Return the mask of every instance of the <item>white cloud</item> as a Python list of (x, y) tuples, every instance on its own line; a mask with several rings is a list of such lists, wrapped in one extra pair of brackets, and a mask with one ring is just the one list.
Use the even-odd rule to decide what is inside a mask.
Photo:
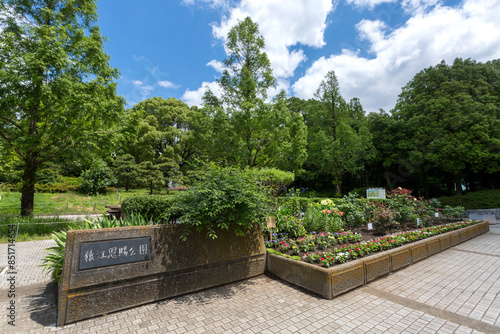
[(289, 49), (300, 44), (320, 48), (325, 45), (324, 34), (327, 25), (326, 20), (328, 15), (335, 7), (332, 0), (316, 0), (313, 6), (310, 0), (242, 0), (238, 6), (231, 9), (228, 16), (223, 19), (220, 25), (213, 25), (213, 33), (215, 37), (225, 41), (230, 29), (248, 16), (258, 23), (260, 31), (266, 42), (266, 52), (270, 60), (275, 76), (285, 78), (293, 76), (296, 69), (300, 64), (307, 59), (301, 48)]
[(132, 84), (137, 87), (139, 87), (143, 85), (143, 82), (139, 80), (136, 80), (132, 81)]
[(184, 5), (188, 6), (192, 6), (196, 4), (202, 6), (208, 6), (212, 8), (223, 7), (227, 7), (229, 1), (227, 0), (183, 0), (180, 2)]
[(210, 66), (216, 70), (217, 72), (222, 73), (223, 71), (224, 66), (222, 62), (215, 60), (211, 60), (210, 62), (205, 65)]
[(358, 7), (364, 8), (365, 7), (372, 9), (376, 6), (380, 4), (385, 3), (395, 2), (397, 0), (347, 0), (347, 3), (352, 4)]
[(222, 95), (218, 82), (202, 82), (201, 87), (194, 91), (187, 89), (183, 95), (182, 100), (190, 106), (196, 106), (203, 107), (203, 102), (202, 98), (206, 91), (208, 87), (216, 97), (220, 98)]
[(175, 85), (175, 84), (169, 81), (165, 81), (167, 80), (163, 81), (158, 81), (157, 83), (160, 87), (167, 88), (177, 88), (181, 87), (179, 85)]
[(356, 26), (361, 37), (370, 43), (369, 51), (375, 55), (373, 59), (362, 57), (357, 53), (344, 49), (341, 54), (322, 57), (314, 62), (303, 77), (296, 81), (292, 87), (296, 96), (303, 98), (311, 98), (326, 73), (331, 70), (336, 71), (342, 95), (348, 100), (353, 97), (359, 97), (364, 108), (370, 111), (375, 111), (379, 108), (392, 109), (403, 86), (412, 79), (415, 74), (428, 67), (435, 65), (444, 59), (447, 63), (451, 63), (457, 57), (474, 59), (478, 61), (485, 61), (500, 58), (500, 22), (497, 17), (500, 10), (500, 0), (465, 0), (460, 7), (449, 7), (437, 5), (424, 11), (417, 11), (403, 26), (391, 31), (384, 23), (377, 21), (363, 20)]

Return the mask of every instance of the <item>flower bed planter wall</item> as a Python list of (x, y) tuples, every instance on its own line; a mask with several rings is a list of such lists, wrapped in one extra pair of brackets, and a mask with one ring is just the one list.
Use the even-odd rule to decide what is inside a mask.
[[(217, 232), (218, 239), (206, 238), (193, 232), (184, 243), (180, 240), (184, 227), (180, 225), (157, 225), (148, 226), (87, 230), (72, 230), (68, 232), (62, 278), (59, 285), (57, 322), (58, 326), (151, 302), (263, 274), (265, 269), (265, 249), (260, 228), (256, 228), (243, 237), (236, 237), (233, 231), (222, 230)], [(116, 264), (108, 263), (118, 259), (135, 262)], [(137, 256), (142, 253), (143, 259), (133, 258), (131, 251)], [(88, 251), (100, 247), (106, 252)], [(132, 247), (135, 241), (135, 249), (126, 248), (127, 243)]]
[(329, 268), (324, 268), (308, 263), (287, 258), (273, 254), (267, 254), (266, 266), (268, 271), (275, 276), (320, 295), (327, 299), (331, 299), (338, 295), (363, 285), (369, 282), (410, 265), (457, 244), (489, 231), (489, 222), (483, 222), (457, 230), (449, 232), (402, 246)]

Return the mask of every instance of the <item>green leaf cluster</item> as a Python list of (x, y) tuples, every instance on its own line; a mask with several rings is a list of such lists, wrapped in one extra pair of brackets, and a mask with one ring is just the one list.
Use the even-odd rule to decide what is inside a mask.
[(202, 175), (200, 180), (193, 185), (183, 194), (181, 206), (182, 215), (181, 220), (186, 226), (186, 238), (192, 230), (205, 233), (212, 238), (217, 238), (217, 229), (232, 229), (237, 235), (242, 236), (256, 224), (261, 222), (267, 211), (267, 198), (265, 190), (262, 186), (254, 177), (252, 172), (248, 170), (242, 170), (232, 167), (220, 167), (212, 163), (206, 172)]

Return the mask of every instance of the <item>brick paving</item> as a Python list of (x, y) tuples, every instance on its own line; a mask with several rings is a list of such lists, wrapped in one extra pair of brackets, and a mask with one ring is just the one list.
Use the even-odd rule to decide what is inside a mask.
[[(263, 275), (255, 278), (103, 316), (56, 328), (55, 295), (56, 285), (49, 282), (47, 277), (38, 276), (38, 281), (34, 278), (39, 269), (31, 265), (35, 273), (23, 281), (33, 283), (18, 287), (16, 327), (8, 326), (4, 315), (0, 319), (0, 333), (172, 333), (176, 334), (187, 333), (500, 333), (500, 225), (494, 225), (490, 232), (445, 251), (372, 283), (331, 300), (326, 300), (286, 283)], [(48, 247), (41, 242), (31, 242), (19, 247), (27, 252), (27, 257), (39, 258), (39, 250)], [(5, 280), (2, 276), (0, 288), (0, 309), (5, 310), (8, 303)], [(5, 265), (5, 246), (0, 244), (0, 266)], [(29, 275), (26, 267), (24, 274)]]

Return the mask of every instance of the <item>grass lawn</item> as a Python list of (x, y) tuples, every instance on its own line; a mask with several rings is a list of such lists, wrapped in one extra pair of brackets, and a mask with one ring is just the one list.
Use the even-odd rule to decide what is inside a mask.
[[(135, 195), (145, 195), (149, 191), (145, 189), (135, 189), (125, 192), (125, 191), (103, 195), (93, 196), (88, 196), (77, 193), (35, 193), (34, 215), (50, 215), (102, 213), (106, 212), (105, 205), (120, 204), (120, 200)], [(17, 192), (0, 192), (0, 214), (19, 214), (20, 210), (20, 203), (21, 193)]]
[[(118, 204), (125, 198), (137, 195), (144, 195), (148, 194), (148, 189), (135, 189), (129, 191), (96, 196), (87, 196), (82, 194), (74, 193), (51, 194), (49, 193), (35, 193), (34, 218), (19, 217), (21, 192), (0, 192), (0, 243), (7, 243), (10, 229), (8, 225), (12, 224), (17, 234), (16, 242), (50, 239), (52, 233), (56, 231), (67, 230), (71, 226), (75, 226), (77, 223), (66, 220), (63, 215), (68, 214), (104, 214), (106, 211), (105, 205)], [(45, 215), (56, 216), (56, 218), (42, 217)]]

